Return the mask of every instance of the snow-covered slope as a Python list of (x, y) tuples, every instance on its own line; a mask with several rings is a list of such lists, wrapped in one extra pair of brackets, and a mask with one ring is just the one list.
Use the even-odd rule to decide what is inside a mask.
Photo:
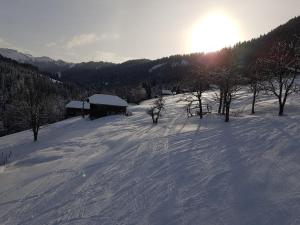
[[(149, 106), (149, 102), (131, 108), (133, 117), (113, 116), (92, 121), (80, 118), (75, 118), (42, 128), (38, 143), (32, 143), (32, 134), (28, 131), (0, 138), (0, 152), (12, 152), (11, 162), (0, 174), (0, 208), (1, 224), (11, 225), (16, 224), (97, 224), (106, 225), (115, 224), (154, 224), (245, 225), (300, 225), (300, 114), (300, 95), (291, 96), (286, 109), (288, 115), (280, 118), (277, 115), (277, 102), (269, 97), (261, 97), (255, 117), (248, 114), (251, 100), (246, 93), (242, 93), (240, 99), (235, 102), (233, 116), (230, 123), (225, 124), (221, 118), (213, 114), (207, 116), (201, 121), (197, 117), (186, 119), (184, 102), (178, 102), (181, 96), (171, 96), (166, 99), (166, 110), (162, 119), (157, 126), (153, 126), (145, 111)], [(210, 94), (207, 99), (212, 98), (214, 94)]]
[(150, 73), (151, 73), (156, 70), (166, 65), (166, 63), (161, 63), (163, 64), (159, 64), (152, 67), (147, 71)]

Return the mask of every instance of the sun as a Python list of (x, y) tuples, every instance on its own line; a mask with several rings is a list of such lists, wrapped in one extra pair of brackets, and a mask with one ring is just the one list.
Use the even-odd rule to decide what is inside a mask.
[(223, 13), (219, 12), (214, 12), (216, 13), (211, 13), (205, 16), (201, 19), (193, 26), (189, 35), (188, 47), (188, 51), (192, 53), (195, 52), (204, 52), (204, 53), (216, 51), (222, 49), (222, 48), (231, 46), (235, 44), (241, 40), (241, 35), (240, 30), (236, 22), (228, 16)]

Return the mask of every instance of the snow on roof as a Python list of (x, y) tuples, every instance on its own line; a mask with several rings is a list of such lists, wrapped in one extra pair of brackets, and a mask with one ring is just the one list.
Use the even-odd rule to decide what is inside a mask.
[[(66, 109), (67, 108), (82, 109), (82, 101), (71, 101), (66, 105)], [(84, 104), (84, 109), (90, 109), (90, 105), (89, 103), (85, 101)]]
[(96, 94), (90, 97), (89, 98), (89, 103), (92, 104), (107, 105), (116, 106), (120, 106), (127, 107), (128, 105), (128, 103), (124, 100), (117, 96), (112, 95)]

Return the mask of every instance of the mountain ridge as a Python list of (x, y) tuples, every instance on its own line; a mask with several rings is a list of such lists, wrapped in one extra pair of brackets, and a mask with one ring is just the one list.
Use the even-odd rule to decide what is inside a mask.
[[(52, 74), (52, 78), (63, 81), (70, 81), (82, 86), (95, 88), (99, 92), (106, 90), (114, 92), (118, 89), (126, 87), (135, 87), (139, 86), (144, 82), (148, 80), (154, 80), (164, 86), (172, 86), (172, 83), (178, 83), (178, 81), (184, 79), (184, 77), (193, 66), (201, 64), (203, 61), (209, 63), (218, 57), (218, 51), (211, 53), (196, 53), (180, 55), (174, 55), (153, 60), (145, 59), (139, 59), (131, 60), (121, 63), (101, 62), (95, 62), (69, 63), (62, 61), (52, 61), (52, 59), (47, 57), (34, 57), (40, 62), (32, 64), (41, 70)], [(241, 42), (232, 47), (237, 54), (241, 63), (246, 67), (250, 62), (268, 50), (276, 41), (285, 40), (289, 40), (296, 35), (300, 36), (300, 15), (281, 25), (265, 34), (247, 41)], [(29, 55), (24, 54), (23, 57), (28, 58), (32, 61)]]

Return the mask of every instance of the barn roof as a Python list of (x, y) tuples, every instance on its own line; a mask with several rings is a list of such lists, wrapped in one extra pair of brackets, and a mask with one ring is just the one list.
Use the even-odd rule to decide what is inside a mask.
[(124, 100), (117, 96), (112, 95), (96, 94), (90, 97), (89, 98), (89, 103), (92, 104), (106, 105), (115, 106), (120, 106), (127, 107), (128, 105), (128, 103)]
[[(81, 109), (82, 109), (82, 101), (70, 101), (66, 106), (66, 108)], [(90, 105), (89, 103), (85, 101), (84, 104), (84, 109), (90, 109)]]

